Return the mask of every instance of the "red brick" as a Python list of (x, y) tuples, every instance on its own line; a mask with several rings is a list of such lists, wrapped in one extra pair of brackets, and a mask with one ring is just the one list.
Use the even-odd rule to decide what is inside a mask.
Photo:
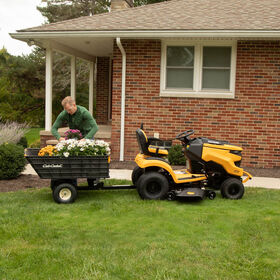
[[(149, 136), (153, 136), (153, 132), (159, 132), (162, 139), (172, 139), (180, 132), (192, 128), (196, 131), (195, 136), (204, 136), (229, 141), (244, 148), (243, 166), (266, 167), (280, 167), (279, 155), (280, 131), (279, 127), (280, 106), (280, 41), (239, 41), (237, 49), (236, 83), (235, 98), (230, 100), (220, 99), (183, 98), (160, 97), (160, 73), (161, 43), (157, 40), (125, 40), (123, 45), (127, 55), (126, 111), (125, 121), (126, 125), (125, 132), (125, 159), (132, 160), (138, 152), (138, 148), (134, 131), (144, 122), (144, 127), (147, 131)], [(120, 116), (121, 96), (121, 54), (118, 48), (114, 43), (113, 64), (113, 110), (112, 117), (112, 159), (119, 159)]]

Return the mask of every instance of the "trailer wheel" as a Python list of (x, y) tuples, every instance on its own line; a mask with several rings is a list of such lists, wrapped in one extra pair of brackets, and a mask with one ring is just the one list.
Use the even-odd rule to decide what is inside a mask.
[(77, 179), (51, 179), (51, 188), (53, 192), (57, 186), (63, 183), (67, 183), (71, 184), (76, 187), (77, 187)]
[(137, 188), (139, 195), (142, 199), (155, 200), (166, 198), (165, 197), (169, 189), (169, 185), (167, 180), (165, 176), (157, 172), (147, 172), (140, 176), (140, 177), (137, 182)]
[(243, 197), (244, 193), (244, 186), (242, 182), (239, 179), (235, 178), (227, 178), (221, 185), (221, 193), (222, 197), (229, 199), (240, 199)]
[(135, 184), (135, 187), (140, 176), (144, 173), (144, 169), (139, 167), (140, 166), (136, 166), (133, 170), (131, 178), (133, 183), (134, 186)]
[(76, 187), (71, 184), (67, 183), (62, 183), (54, 188), (53, 193), (53, 198), (55, 202), (60, 203), (67, 204), (72, 203), (76, 200), (77, 196), (77, 191)]

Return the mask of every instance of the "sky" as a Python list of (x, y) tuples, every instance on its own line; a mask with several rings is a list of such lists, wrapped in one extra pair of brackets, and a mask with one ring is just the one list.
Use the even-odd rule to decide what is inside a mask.
[(32, 50), (32, 47), (30, 47), (24, 42), (11, 38), (9, 34), (21, 29), (38, 26), (45, 22), (45, 18), (41, 14), (35, 7), (41, 4), (41, 0), (0, 0), (0, 50), (4, 46), (10, 54), (15, 55), (29, 54)]

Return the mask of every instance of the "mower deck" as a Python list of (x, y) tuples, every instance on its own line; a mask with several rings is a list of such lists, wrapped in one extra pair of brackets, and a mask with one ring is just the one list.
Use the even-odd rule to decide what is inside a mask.
[(178, 190), (174, 190), (168, 193), (168, 197), (167, 195), (168, 200), (202, 200), (207, 197), (212, 200), (216, 197), (216, 193), (213, 191), (203, 189), (199, 188), (193, 188), (189, 187), (191, 188), (186, 188)]

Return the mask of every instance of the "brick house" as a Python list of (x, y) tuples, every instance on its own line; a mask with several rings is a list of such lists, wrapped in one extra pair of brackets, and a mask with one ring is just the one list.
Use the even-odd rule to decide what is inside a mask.
[[(110, 125), (111, 135), (112, 158), (116, 160), (132, 160), (138, 151), (135, 135), (135, 131), (142, 121), (149, 136), (159, 135), (163, 139), (174, 138), (177, 133), (192, 128), (196, 131), (195, 135), (227, 140), (244, 148), (244, 166), (271, 168), (280, 166), (280, 6), (278, 0), (263, 1), (259, 0), (175, 0), (133, 8), (129, 0), (112, 0), (111, 12), (21, 30), (10, 35), (14, 38), (43, 46), (46, 50), (46, 132), (51, 128), (51, 84), (52, 50), (61, 51), (72, 56), (71, 94), (75, 97), (75, 55), (90, 61), (89, 109), (92, 109), (93, 98), (96, 98), (97, 109), (96, 114), (97, 124)], [(96, 97), (92, 92), (92, 84), (96, 70)]]

